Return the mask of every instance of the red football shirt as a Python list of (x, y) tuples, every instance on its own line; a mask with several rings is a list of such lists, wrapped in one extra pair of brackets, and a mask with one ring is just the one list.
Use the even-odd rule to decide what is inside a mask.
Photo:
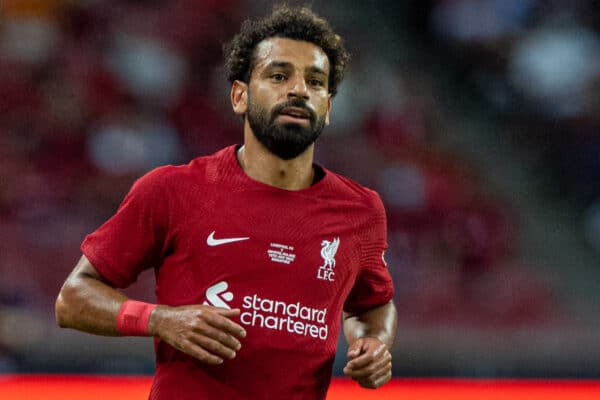
[(100, 273), (117, 287), (129, 286), (143, 269), (155, 268), (157, 282), (156, 291), (158, 303), (174, 306), (206, 303), (222, 307), (239, 308), (243, 311), (237, 321), (248, 331), (235, 358), (217, 366), (207, 366), (161, 341), (156, 341), (156, 371), (150, 399), (324, 399), (329, 384), (343, 310), (356, 313), (389, 302), (393, 295), (393, 285), (382, 254), (386, 248), (386, 220), (383, 205), (376, 193), (325, 169), (323, 178), (311, 187), (296, 191), (286, 191), (250, 179), (238, 164), (233, 145), (210, 156), (197, 158), (187, 165), (161, 167), (140, 178), (132, 187), (116, 214), (83, 242), (82, 251)]

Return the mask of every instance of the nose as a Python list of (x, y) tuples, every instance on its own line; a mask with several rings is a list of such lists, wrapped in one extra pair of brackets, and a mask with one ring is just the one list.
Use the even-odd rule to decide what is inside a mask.
[(290, 81), (290, 87), (288, 91), (288, 99), (299, 98), (305, 100), (309, 100), (309, 95), (308, 88), (306, 82), (303, 77), (297, 77)]

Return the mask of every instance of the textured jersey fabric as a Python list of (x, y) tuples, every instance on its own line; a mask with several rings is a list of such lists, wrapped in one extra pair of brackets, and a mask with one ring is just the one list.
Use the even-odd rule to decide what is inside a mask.
[(324, 399), (328, 388), (341, 320), (341, 310), (357, 313), (389, 302), (393, 295), (392, 282), (382, 254), (386, 248), (386, 220), (383, 205), (376, 193), (325, 169), (323, 178), (308, 188), (296, 191), (278, 189), (249, 178), (240, 167), (235, 156), (236, 146), (230, 146), (210, 156), (197, 158), (187, 165), (160, 167), (137, 180), (114, 216), (84, 240), (82, 251), (101, 275), (118, 287), (125, 287), (133, 283), (140, 272), (149, 268), (155, 268), (157, 302), (171, 306), (204, 304), (241, 309), (242, 313), (237, 320), (248, 332), (236, 357), (218, 366), (206, 366), (160, 340), (156, 340), (156, 371), (150, 399)]

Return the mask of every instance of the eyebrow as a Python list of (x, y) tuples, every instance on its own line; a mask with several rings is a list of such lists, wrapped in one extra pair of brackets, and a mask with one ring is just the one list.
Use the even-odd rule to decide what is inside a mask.
[[(267, 69), (272, 68), (276, 68), (293, 69), (293, 64), (289, 62), (283, 61), (272, 61), (264, 68)], [(327, 75), (327, 73), (322, 69), (316, 66), (310, 66), (305, 69), (305, 72), (319, 74)]]
[(306, 72), (312, 73), (319, 74), (327, 75), (327, 73), (323, 70), (320, 68), (315, 66), (311, 66), (311, 67), (306, 68)]
[(272, 61), (267, 65), (265, 69), (268, 68), (285, 68), (290, 69), (288, 68), (293, 68), (293, 66), (290, 62), (280, 61)]

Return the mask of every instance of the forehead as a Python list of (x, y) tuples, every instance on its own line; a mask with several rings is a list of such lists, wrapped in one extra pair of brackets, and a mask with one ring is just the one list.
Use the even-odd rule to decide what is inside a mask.
[(315, 67), (329, 73), (330, 66), (328, 57), (320, 47), (312, 43), (304, 41), (286, 38), (275, 38), (267, 38), (258, 44), (255, 51), (255, 70), (259, 70), (267, 66), (274, 61), (279, 61), (288, 62), (296, 67), (304, 69), (310, 67)]

